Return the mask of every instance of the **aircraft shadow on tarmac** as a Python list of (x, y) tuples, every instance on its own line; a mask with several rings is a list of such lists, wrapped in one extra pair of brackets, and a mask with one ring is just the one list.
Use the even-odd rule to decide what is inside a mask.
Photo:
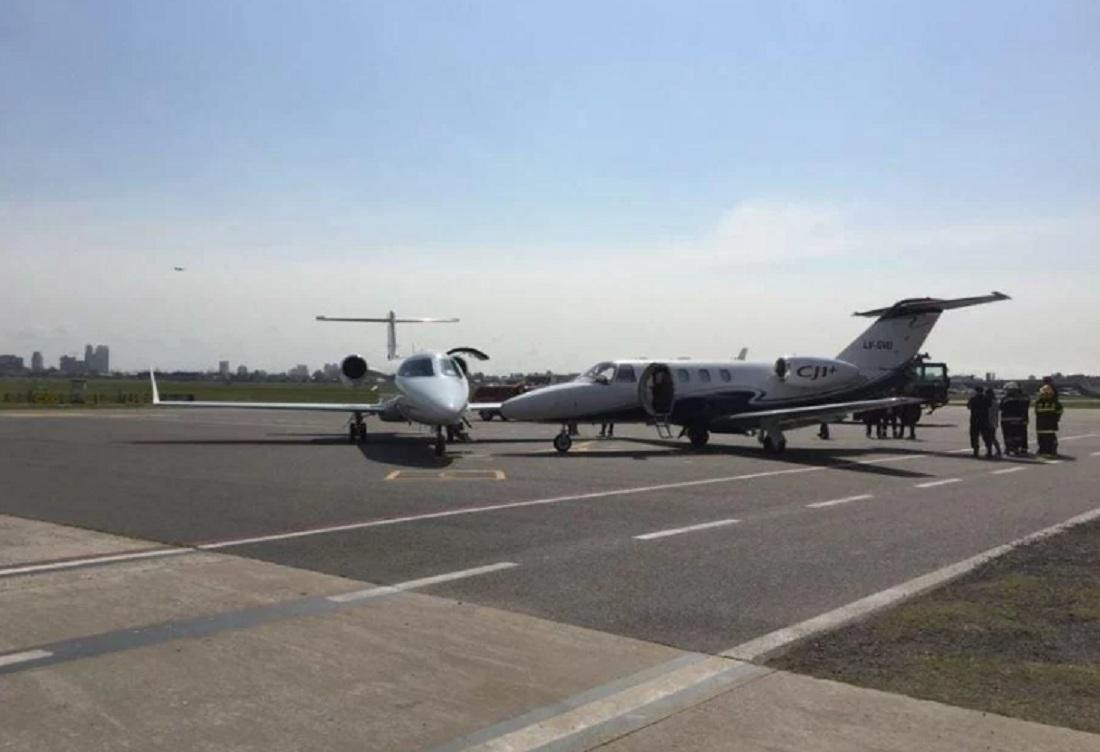
[[(536, 455), (528, 453), (501, 453), (496, 456), (531, 459), (550, 456), (581, 461), (588, 460), (624, 458), (639, 460), (677, 455), (684, 456), (725, 456), (764, 459), (797, 465), (825, 467), (875, 475), (914, 479), (936, 477), (935, 474), (886, 465), (885, 458), (913, 456), (950, 459), (970, 459), (963, 453), (919, 449), (912, 446), (880, 446), (861, 448), (833, 448), (824, 446), (800, 448), (789, 448), (781, 455), (767, 455), (759, 447), (730, 445), (710, 445), (697, 450), (680, 442), (651, 439), (622, 437), (613, 441), (648, 445), (651, 449), (630, 450), (616, 449), (601, 450), (597, 444), (587, 451), (558, 454), (549, 452)], [(1042, 464), (1033, 457), (1006, 458), (1000, 464)], [(883, 463), (866, 464), (881, 458)], [(1065, 460), (1073, 459), (1061, 456)]]
[[(443, 469), (451, 465), (455, 458), (449, 454), (442, 457), (434, 456), (430, 437), (424, 436), (383, 433), (370, 433), (366, 442), (355, 445), (365, 459), (384, 464), (421, 469)], [(138, 440), (126, 443), (141, 446), (215, 446), (238, 447), (325, 447), (350, 446), (346, 437), (328, 434), (276, 434), (268, 438), (244, 439), (184, 439)], [(453, 443), (452, 448), (463, 445)]]

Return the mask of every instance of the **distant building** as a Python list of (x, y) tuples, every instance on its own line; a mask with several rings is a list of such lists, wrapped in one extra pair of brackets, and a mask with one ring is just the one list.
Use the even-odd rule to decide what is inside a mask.
[(99, 345), (95, 347), (94, 356), (94, 362), (91, 369), (93, 372), (106, 375), (110, 373), (109, 352), (109, 348), (105, 345)]
[(219, 367), (218, 371), (220, 377), (224, 378), (228, 378), (230, 374), (230, 364), (228, 360), (220, 360), (219, 363)]
[(6, 354), (0, 356), (0, 374), (13, 375), (20, 375), (25, 371), (23, 357)]
[(42, 353), (40, 351), (36, 351), (32, 354), (31, 363), (31, 368), (32, 372), (39, 373), (45, 370), (44, 365), (44, 361)]
[(75, 356), (65, 355), (61, 355), (59, 362), (59, 369), (62, 374), (69, 375), (81, 375), (84, 371), (84, 363)]
[(287, 376), (293, 379), (308, 380), (310, 377), (310, 372), (308, 366), (303, 364), (299, 364), (287, 372)]
[(237, 377), (242, 378), (247, 378), (249, 375), (248, 367), (242, 364), (237, 367), (236, 373)]

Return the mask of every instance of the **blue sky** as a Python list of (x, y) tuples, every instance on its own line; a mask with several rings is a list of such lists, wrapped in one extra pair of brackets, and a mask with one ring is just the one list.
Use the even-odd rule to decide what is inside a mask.
[[(727, 350), (834, 352), (851, 337), (850, 311), (910, 295), (979, 293), (1000, 285), (1021, 300), (993, 314), (968, 313), (981, 327), (1011, 325), (1021, 344), (1039, 339), (1039, 315), (1050, 305), (1071, 306), (1069, 341), (1098, 340), (1091, 288), (1100, 278), (1100, 4), (1092, 3), (551, 3), (9, 2), (0, 7), (0, 257), (10, 271), (0, 289), (16, 312), (0, 324), (0, 352), (42, 348), (51, 359), (90, 340), (112, 342), (122, 368), (160, 359), (172, 365), (207, 365), (223, 356), (268, 368), (338, 359), (348, 334), (320, 334), (310, 320), (316, 312), (372, 314), (394, 307), (463, 318), (461, 337), (497, 341), (501, 367), (576, 368), (625, 346), (660, 353), (712, 355), (714, 318), (730, 320)], [(974, 347), (944, 319), (942, 355), (974, 369), (1100, 368), (1100, 351)], [(827, 331), (812, 331), (821, 318), (791, 312), (792, 302), (832, 313)], [(188, 265), (187, 280), (164, 273), (175, 262)], [(777, 311), (763, 323), (746, 309)], [(706, 323), (683, 304), (702, 304)], [(58, 280), (59, 267), (84, 281)]]

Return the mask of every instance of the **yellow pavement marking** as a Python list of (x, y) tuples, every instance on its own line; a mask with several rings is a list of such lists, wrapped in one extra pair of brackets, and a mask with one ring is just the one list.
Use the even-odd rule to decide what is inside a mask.
[(393, 470), (385, 477), (385, 481), (403, 480), (505, 480), (506, 476), (503, 471), (492, 469), (478, 470), (450, 470), (432, 471), (410, 470)]

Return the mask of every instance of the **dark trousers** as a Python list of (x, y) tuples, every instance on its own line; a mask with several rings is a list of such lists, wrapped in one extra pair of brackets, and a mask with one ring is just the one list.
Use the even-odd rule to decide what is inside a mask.
[(1005, 450), (1010, 453), (1019, 453), (1026, 454), (1028, 450), (1027, 423), (1003, 423), (1002, 428), (1004, 439)]
[(983, 441), (986, 448), (987, 454), (992, 454), (992, 430), (988, 423), (970, 422), (970, 444), (975, 454), (979, 453), (979, 438)]
[(1038, 453), (1048, 455), (1057, 455), (1057, 432), (1037, 432)]

